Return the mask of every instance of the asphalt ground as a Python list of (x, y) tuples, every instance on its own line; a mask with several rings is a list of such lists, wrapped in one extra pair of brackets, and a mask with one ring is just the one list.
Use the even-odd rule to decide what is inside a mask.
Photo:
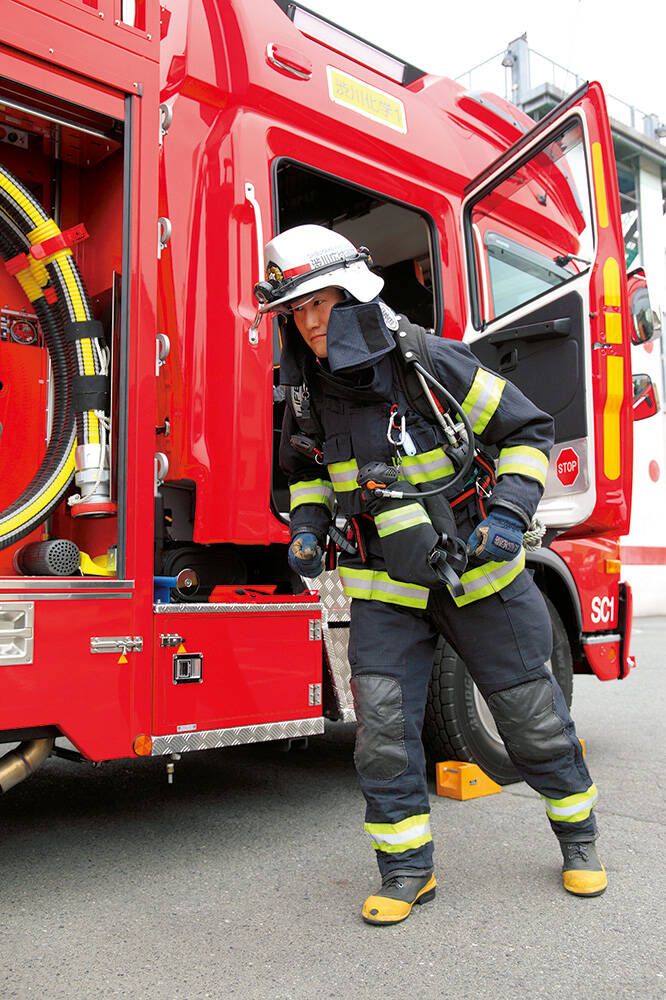
[(408, 921), (391, 928), (372, 928), (360, 920), (361, 899), (378, 885), (373, 852), (362, 833), (362, 801), (352, 765), (353, 726), (335, 724), (305, 750), (282, 753), (268, 745), (187, 755), (177, 766), (174, 785), (167, 784), (163, 759), (112, 762), (96, 768), (52, 758), (32, 778), (6, 795), (0, 804), (0, 883), (3, 903), (0, 937), (0, 998), (103, 998), (287, 1000), (432, 1000), (478, 1000), (659, 998), (666, 995), (664, 940), (664, 728), (666, 680), (666, 618), (636, 621), (633, 647), (640, 665), (626, 681), (603, 684), (590, 677), (575, 678), (574, 714), (601, 797), (598, 814), (603, 833), (598, 844), (610, 878), (607, 893), (591, 900), (572, 897), (561, 888), (559, 849), (548, 828), (540, 801), (523, 783), (505, 787), (500, 794), (465, 802), (432, 796), (432, 818), (439, 885), (435, 901), (415, 909)]

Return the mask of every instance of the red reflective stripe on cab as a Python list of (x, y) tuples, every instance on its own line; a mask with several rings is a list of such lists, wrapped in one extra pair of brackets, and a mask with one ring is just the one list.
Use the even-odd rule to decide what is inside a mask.
[(646, 546), (621, 546), (620, 554), (622, 563), (626, 565), (666, 565), (666, 547)]
[(294, 277), (312, 270), (312, 266), (309, 262), (305, 264), (284, 271), (283, 273), (285, 278)]

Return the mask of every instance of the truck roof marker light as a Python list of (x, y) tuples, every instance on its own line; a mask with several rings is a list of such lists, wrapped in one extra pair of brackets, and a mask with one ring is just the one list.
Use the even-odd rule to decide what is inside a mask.
[(609, 223), (608, 207), (606, 191), (603, 156), (601, 145), (599, 142), (592, 142), (592, 160), (595, 192), (596, 196), (597, 211), (599, 226), (604, 229), (608, 227)]
[(135, 754), (139, 756), (150, 756), (152, 752), (152, 737), (147, 734), (138, 734), (134, 740), (133, 747)]
[(275, 68), (298, 79), (309, 81), (312, 76), (312, 63), (308, 58), (296, 50), (286, 46), (271, 42), (267, 44), (266, 55), (267, 62)]
[(407, 64), (328, 21), (319, 17), (314, 14), (294, 5), (291, 15), (294, 25), (307, 36), (369, 68), (376, 71), (400, 84), (404, 83)]

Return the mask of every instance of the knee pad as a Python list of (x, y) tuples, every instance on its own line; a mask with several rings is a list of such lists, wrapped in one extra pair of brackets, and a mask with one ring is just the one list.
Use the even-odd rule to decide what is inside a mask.
[(493, 694), (488, 699), (488, 706), (509, 752), (526, 761), (543, 763), (565, 755), (573, 745), (565, 729), (566, 722), (556, 712), (551, 677), (543, 677)]
[(405, 744), (401, 686), (394, 678), (376, 674), (360, 674), (352, 678), (351, 685), (358, 724), (354, 757), (356, 769), (361, 777), (383, 780), (395, 779), (407, 769), (408, 759)]

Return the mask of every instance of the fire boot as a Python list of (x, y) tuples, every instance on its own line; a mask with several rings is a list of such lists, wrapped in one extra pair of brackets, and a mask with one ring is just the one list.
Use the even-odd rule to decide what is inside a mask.
[(434, 898), (437, 884), (433, 872), (424, 872), (423, 874), (415, 875), (389, 873), (385, 877), (377, 893), (368, 897), (363, 905), (362, 916), (366, 923), (381, 925), (395, 924), (407, 918), (414, 904), (422, 904)]
[(597, 896), (605, 891), (607, 884), (606, 872), (601, 862), (594, 842), (560, 842), (564, 861), (563, 866), (563, 878), (564, 888), (570, 893), (582, 896)]

